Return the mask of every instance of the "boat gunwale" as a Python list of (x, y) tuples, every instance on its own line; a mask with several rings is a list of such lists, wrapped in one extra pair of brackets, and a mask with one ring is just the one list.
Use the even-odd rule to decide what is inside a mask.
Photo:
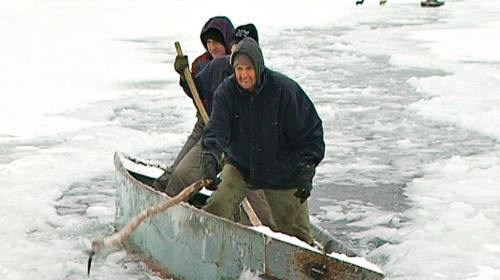
[[(358, 279), (382, 279), (384, 276), (383, 272), (374, 270), (342, 259), (315, 251), (299, 245), (288, 242), (284, 240), (278, 239), (244, 225), (206, 212), (186, 202), (182, 202), (178, 205), (184, 208), (188, 211), (193, 211), (202, 216), (206, 216), (209, 220), (211, 218), (224, 227), (228, 226), (248, 233), (253, 236), (263, 239), (263, 242), (267, 244), (269, 241), (274, 240), (279, 243), (288, 244), (293, 250), (297, 254), (304, 256), (312, 256), (307, 258), (321, 257), (323, 260), (330, 259), (329, 263), (335, 264), (345, 269), (362, 270), (367, 278), (355, 278)], [(150, 192), (154, 195), (158, 195), (167, 199), (171, 198), (166, 194), (157, 190), (145, 183), (134, 177), (131, 172), (151, 178), (153, 178), (136, 172), (132, 170), (127, 169), (123, 163), (123, 159), (131, 161), (138, 164), (160, 168), (158, 165), (144, 161), (117, 151), (114, 158), (114, 162), (116, 169), (120, 176), (123, 176), (122, 180), (134, 187), (139, 187)], [(160, 270), (160, 273), (176, 279), (184, 279), (169, 273), (169, 269), (155, 260), (153, 256), (141, 252), (142, 250), (130, 242), (126, 242), (126, 246), (142, 258), (150, 259), (154, 267), (165, 268)], [(267, 261), (266, 259), (265, 270), (263, 276), (267, 274)], [(115, 228), (119, 227), (115, 217)], [(153, 271), (158, 272), (158, 269), (153, 269)], [(338, 271), (337, 267), (334, 271)]]

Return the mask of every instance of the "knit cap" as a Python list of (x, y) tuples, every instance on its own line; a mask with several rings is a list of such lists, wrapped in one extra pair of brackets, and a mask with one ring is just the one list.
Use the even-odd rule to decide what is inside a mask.
[(208, 39), (210, 39), (220, 43), (225, 46), (225, 43), (221, 32), (218, 30), (214, 28), (209, 28), (203, 35), (203, 42), (205, 46), (206, 46)]
[(258, 44), (258, 33), (256, 28), (253, 23), (252, 25), (251, 23), (249, 24), (241, 25), (236, 28), (233, 32), (233, 34), (232, 38), (231, 45), (239, 43), (242, 39), (246, 37), (250, 37), (256, 41)]

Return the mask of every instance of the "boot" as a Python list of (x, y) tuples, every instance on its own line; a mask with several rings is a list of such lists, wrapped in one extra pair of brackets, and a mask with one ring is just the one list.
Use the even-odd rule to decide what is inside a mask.
[(172, 173), (173, 173), (173, 169), (172, 166), (169, 166), (161, 176), (159, 177), (153, 182), (152, 187), (159, 191), (165, 192), (165, 190), (168, 184)]

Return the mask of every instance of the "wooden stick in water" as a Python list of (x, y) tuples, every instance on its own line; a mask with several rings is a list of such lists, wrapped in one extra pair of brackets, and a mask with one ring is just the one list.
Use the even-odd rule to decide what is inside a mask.
[(198, 191), (203, 187), (212, 183), (211, 180), (204, 180), (195, 182), (183, 190), (177, 195), (161, 204), (152, 206), (143, 210), (135, 216), (119, 231), (109, 236), (99, 240), (93, 240), (91, 250), (89, 253), (88, 268), (88, 275), (90, 272), (92, 258), (95, 254), (106, 248), (111, 248), (117, 246), (117, 244), (121, 243), (132, 234), (135, 230), (144, 220), (164, 211), (171, 207), (176, 205), (183, 201), (192, 194)]

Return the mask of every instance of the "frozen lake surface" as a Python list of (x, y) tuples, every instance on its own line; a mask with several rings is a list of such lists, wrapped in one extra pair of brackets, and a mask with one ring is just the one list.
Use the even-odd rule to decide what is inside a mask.
[[(82, 250), (88, 241), (112, 233), (114, 216), (114, 180), (113, 153), (117, 150), (170, 165), (195, 123), (195, 108), (179, 87), (173, 64), (175, 53), (173, 42), (179, 40), (190, 60), (202, 52), (198, 33), (205, 20), (214, 15), (225, 14), (237, 25), (253, 22), (257, 27), (267, 66), (294, 78), (310, 96), (323, 120), (327, 150), (325, 158), (318, 168), (309, 213), (321, 221), (322, 226), (382, 268), (390, 279), (496, 279), (500, 277), (499, 210), (500, 159), (498, 121), (500, 115), (500, 57), (498, 52), (500, 21), (496, 13), (500, 7), (499, 1), (449, 1), (438, 9), (422, 9), (417, 1), (388, 1), (385, 7), (369, 2), (357, 7), (350, 1), (291, 1), (286, 4), (258, 2), (245, 13), (228, 2), (224, 9), (207, 8), (198, 1), (85, 1), (48, 1), (43, 4), (30, 0), (22, 0), (18, 3), (3, 1), (0, 13), (0, 36), (6, 40), (0, 47), (2, 111), (0, 115), (0, 220), (1, 230), (0, 279), (86, 279), (86, 257)], [(96, 256), (90, 279), (159, 279), (135, 257), (118, 248)], [(192, 9), (193, 20), (189, 25), (175, 12), (179, 9)]]

